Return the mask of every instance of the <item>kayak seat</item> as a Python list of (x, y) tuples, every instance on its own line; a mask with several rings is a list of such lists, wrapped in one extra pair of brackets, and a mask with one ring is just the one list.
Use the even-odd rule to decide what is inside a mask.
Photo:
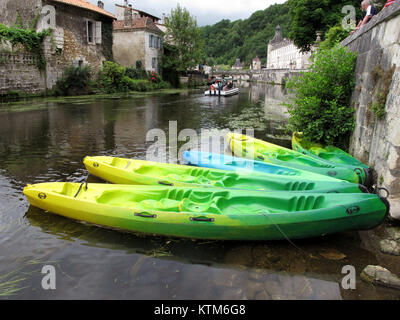
[(126, 168), (130, 161), (126, 159), (118, 158), (114, 158), (110, 165), (118, 168)]
[(68, 196), (68, 197), (72, 197), (76, 194), (78, 190), (76, 186), (74, 184), (70, 183), (64, 183), (64, 185), (61, 191), (62, 192), (55, 192), (61, 195)]
[(164, 198), (158, 201), (156, 200), (145, 200), (138, 203), (137, 208), (147, 210), (161, 211), (168, 212), (179, 212), (181, 207), (182, 202), (174, 200)]

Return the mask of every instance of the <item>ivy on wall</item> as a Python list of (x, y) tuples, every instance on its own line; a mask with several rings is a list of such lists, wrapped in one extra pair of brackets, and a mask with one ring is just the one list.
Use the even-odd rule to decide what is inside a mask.
[(43, 42), (46, 37), (51, 35), (51, 30), (45, 30), (40, 32), (36, 32), (35, 28), (29, 28), (27, 29), (20, 25), (9, 27), (5, 26), (4, 24), (0, 24), (0, 44), (9, 41), (13, 47), (16, 45), (20, 44), (29, 52), (36, 56), (37, 62), (37, 67), (41, 70), (45, 69), (46, 65), (46, 62), (43, 50)]

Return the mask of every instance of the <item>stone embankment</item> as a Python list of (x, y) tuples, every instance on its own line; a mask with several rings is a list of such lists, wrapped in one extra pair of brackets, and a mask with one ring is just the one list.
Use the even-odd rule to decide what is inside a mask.
[(352, 137), (350, 151), (359, 159), (375, 169), (377, 186), (386, 188), (393, 197), (391, 203), (395, 213), (400, 217), (399, 207), (392, 204), (395, 199), (400, 199), (400, 27), (400, 1), (396, 1), (396, 3), (384, 9), (369, 23), (357, 32), (343, 41), (342, 44), (358, 54), (356, 69), (356, 84), (352, 99), (352, 103), (356, 110), (356, 127)]

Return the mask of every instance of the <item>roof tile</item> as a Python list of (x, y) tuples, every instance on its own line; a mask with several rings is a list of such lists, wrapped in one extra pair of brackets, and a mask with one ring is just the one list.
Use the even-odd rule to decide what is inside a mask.
[(86, 9), (90, 11), (93, 11), (98, 13), (115, 19), (115, 17), (114, 15), (99, 7), (87, 1), (83, 0), (53, 0), (54, 2), (58, 2)]

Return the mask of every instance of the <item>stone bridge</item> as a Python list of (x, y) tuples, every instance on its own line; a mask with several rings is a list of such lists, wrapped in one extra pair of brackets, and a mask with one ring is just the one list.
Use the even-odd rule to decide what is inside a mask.
[(286, 80), (302, 73), (308, 70), (290, 69), (263, 69), (261, 70), (240, 70), (218, 71), (213, 71), (211, 75), (219, 77), (223, 76), (231, 76), (234, 80), (257, 81), (262, 81), (270, 83), (281, 84), (285, 83)]

